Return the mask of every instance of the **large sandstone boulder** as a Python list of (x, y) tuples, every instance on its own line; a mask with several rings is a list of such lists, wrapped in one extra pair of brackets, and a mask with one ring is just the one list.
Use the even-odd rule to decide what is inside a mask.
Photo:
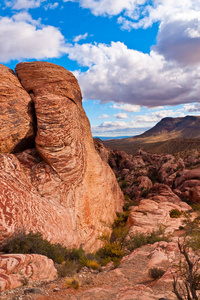
[(200, 168), (195, 169), (189, 170), (185, 169), (181, 174), (181, 176), (176, 179), (175, 183), (175, 187), (179, 187), (183, 182), (187, 180), (196, 179), (200, 180)]
[(68, 247), (78, 247), (82, 245), (85, 250), (92, 251), (98, 249), (101, 243), (98, 237), (110, 230), (108, 224), (112, 223), (117, 211), (121, 211), (123, 204), (123, 195), (119, 187), (113, 172), (107, 164), (103, 162), (94, 147), (89, 122), (82, 107), (82, 101), (80, 88), (74, 76), (63, 68), (46, 62), (35, 62), (31, 63), (22, 63), (16, 66), (16, 72), (22, 85), (21, 89), (29, 98), (29, 93), (34, 104), (35, 114), (34, 118), (37, 122), (37, 133), (35, 141), (36, 149), (27, 149), (19, 153), (11, 154), (0, 154), (0, 196), (1, 208), (0, 212), (1, 226), (0, 231), (2, 239), (22, 226), (25, 230), (39, 231), (49, 240), (55, 243), (59, 242)]
[(33, 118), (32, 120), (31, 111), (32, 108), (31, 103), (31, 99), (29, 95), (22, 87), (17, 77), (13, 71), (5, 66), (0, 65), (0, 126), (0, 153), (8, 153), (17, 150), (17, 148), (20, 150), (25, 142), (33, 143), (34, 139)]
[(13, 289), (24, 285), (29, 282), (40, 281), (50, 281), (55, 279), (57, 275), (57, 272), (54, 266), (53, 261), (45, 256), (36, 254), (8, 254), (6, 255), (0, 255), (0, 288), (1, 292), (7, 289)]
[(127, 227), (130, 228), (129, 234), (134, 234), (137, 232), (141, 232), (148, 233), (157, 230), (161, 227), (165, 228), (165, 233), (172, 233), (176, 230), (182, 225), (185, 218), (183, 214), (180, 218), (170, 218), (170, 211), (174, 209), (185, 212), (191, 210), (191, 207), (185, 203), (180, 201), (180, 204), (175, 204), (169, 201), (159, 202), (154, 201), (149, 199), (144, 199), (140, 201), (139, 206), (134, 206), (131, 210), (127, 222)]

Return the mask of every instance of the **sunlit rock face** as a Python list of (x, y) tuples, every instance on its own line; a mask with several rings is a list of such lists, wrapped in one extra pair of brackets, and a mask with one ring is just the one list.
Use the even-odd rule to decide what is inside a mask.
[(3, 65), (0, 65), (0, 153), (8, 153), (12, 151), (16, 148), (23, 144), (24, 140), (28, 140), (29, 144), (33, 144), (34, 140), (34, 130), (33, 121), (31, 113), (32, 106), (31, 105), (31, 99), (29, 95), (22, 87), (15, 73), (10, 69)]
[[(123, 195), (112, 171), (107, 163), (103, 162), (94, 147), (89, 122), (83, 109), (81, 92), (77, 81), (73, 74), (61, 67), (50, 63), (42, 62), (19, 63), (16, 68), (17, 77), (15, 76), (16, 84), (28, 100), (24, 103), (23, 110), (28, 111), (29, 102), (33, 103), (30, 117), (31, 121), (27, 121), (28, 129), (35, 133), (35, 148), (27, 138), (18, 152), (13, 142), (11, 149), (15, 148), (14, 154), (8, 154), (12, 151), (1, 151), (0, 162), (0, 201), (1, 239), (22, 227), (28, 231), (39, 231), (49, 240), (55, 243), (59, 242), (68, 247), (78, 247), (82, 245), (85, 250), (92, 251), (98, 249), (101, 243), (98, 237), (109, 231), (109, 224), (112, 223), (117, 211), (121, 211), (123, 204)], [(0, 120), (4, 118), (4, 115), (0, 115)], [(17, 104), (14, 109), (18, 110)], [(18, 102), (20, 97), (14, 101)], [(20, 143), (19, 139), (16, 144)]]

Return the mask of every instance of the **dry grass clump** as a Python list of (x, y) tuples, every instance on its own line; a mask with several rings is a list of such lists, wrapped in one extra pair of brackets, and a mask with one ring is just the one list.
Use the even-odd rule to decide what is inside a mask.
[(67, 277), (65, 283), (68, 288), (73, 288), (77, 290), (80, 288), (80, 283), (77, 277), (73, 276), (75, 277)]
[(86, 263), (86, 267), (88, 267), (94, 270), (96, 270), (100, 268), (100, 263), (99, 265), (98, 261), (93, 259), (94, 260), (87, 260)]
[(170, 212), (170, 217), (173, 218), (179, 218), (183, 213), (177, 209), (172, 209)]

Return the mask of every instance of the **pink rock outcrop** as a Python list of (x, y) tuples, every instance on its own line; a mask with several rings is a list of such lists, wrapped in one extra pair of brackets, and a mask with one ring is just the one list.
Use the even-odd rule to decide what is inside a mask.
[(185, 169), (180, 175), (180, 177), (179, 177), (175, 180), (174, 185), (176, 187), (175, 191), (177, 195), (183, 199), (187, 199), (192, 203), (200, 203), (200, 168), (195, 169), (189, 170)]
[(183, 182), (187, 180), (196, 179), (200, 180), (200, 168), (196, 169), (189, 170), (185, 169), (181, 174), (181, 176), (176, 179), (175, 183), (175, 187), (176, 187), (180, 186)]
[(127, 222), (127, 227), (130, 228), (130, 234), (133, 234), (137, 232), (143, 232), (148, 233), (157, 230), (161, 227), (165, 228), (165, 232), (173, 232), (179, 228), (179, 226), (183, 225), (184, 216), (177, 219), (170, 217), (170, 211), (175, 209), (186, 212), (192, 208), (184, 202), (183, 206), (181, 201), (179, 205), (167, 201), (158, 203), (149, 199), (145, 199), (140, 201), (139, 205), (132, 208), (129, 215)]
[(0, 122), (0, 153), (8, 153), (15, 150), (15, 148), (19, 148), (23, 147), (24, 140), (29, 140), (30, 143), (33, 142), (34, 134), (33, 123), (32, 125), (33, 120), (31, 114), (31, 99), (29, 95), (22, 87), (17, 77), (13, 71), (5, 66), (0, 65)]
[(36, 148), (30, 149), (28, 142), (25, 150), (19, 153), (11, 154), (0, 154), (0, 199), (1, 239), (18, 229), (22, 227), (26, 230), (39, 231), (49, 240), (54, 243), (61, 243), (68, 247), (78, 247), (82, 245), (85, 250), (92, 251), (98, 249), (101, 243), (98, 237), (110, 230), (106, 224), (112, 223), (117, 211), (121, 211), (123, 204), (123, 195), (119, 187), (113, 172), (107, 164), (103, 162), (94, 147), (89, 122), (82, 107), (82, 101), (80, 88), (74, 76), (62, 67), (44, 62), (35, 62), (31, 63), (22, 63), (16, 66), (16, 72), (22, 84), (21, 88), (28, 97), (28, 92), (34, 104), (37, 133), (35, 141)]
[(44, 256), (35, 254), (9, 254), (7, 255), (0, 255), (0, 288), (1, 292), (7, 289), (13, 289), (22, 286), (28, 282), (39, 281), (48, 281), (56, 279), (57, 273), (53, 261)]

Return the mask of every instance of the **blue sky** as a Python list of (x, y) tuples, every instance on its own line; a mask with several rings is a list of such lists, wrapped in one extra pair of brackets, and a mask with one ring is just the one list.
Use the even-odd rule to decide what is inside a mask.
[(200, 0), (72, 0), (49, 1), (45, 0), (1, 0), (0, 5), (1, 16), (0, 21), (0, 62), (13, 69), (17, 63), (23, 61), (44, 60), (58, 64), (73, 72), (79, 82), (83, 95), (83, 105), (91, 123), (92, 132), (94, 136), (131, 136), (139, 134), (153, 126), (164, 117), (182, 117), (186, 115), (200, 115)]

